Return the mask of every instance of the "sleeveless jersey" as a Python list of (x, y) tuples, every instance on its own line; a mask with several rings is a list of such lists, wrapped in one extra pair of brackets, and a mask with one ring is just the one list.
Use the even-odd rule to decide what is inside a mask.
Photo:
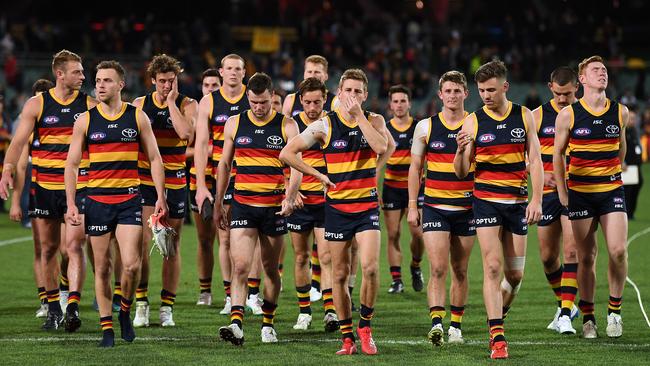
[(621, 173), (621, 162), (618, 155), (620, 146), (620, 138), (623, 127), (621, 105), (608, 100), (605, 109), (599, 113), (593, 112), (581, 98), (579, 101), (571, 105), (572, 119), (570, 128), (569, 145), (571, 160), (569, 170), (568, 187), (573, 191), (588, 193), (607, 192), (622, 186)]
[(408, 190), (408, 174), (411, 158), (411, 153), (410, 151), (413, 140), (413, 136), (416, 124), (413, 122), (413, 118), (409, 116), (409, 122), (406, 128), (399, 129), (392, 118), (386, 125), (396, 144), (396, 150), (387, 161), (383, 185), (394, 188)]
[(89, 197), (97, 201), (110, 204), (123, 202), (138, 195), (140, 182), (138, 168), (138, 159), (140, 147), (140, 123), (137, 119), (137, 108), (127, 103), (123, 103), (121, 112), (113, 117), (106, 116), (99, 105), (89, 111), (89, 121), (86, 133), (85, 141), (89, 155), (90, 164), (87, 193)]
[(472, 206), (471, 200), (474, 183), (474, 164), (471, 165), (468, 176), (459, 180), (455, 173), (453, 162), (457, 148), (456, 136), (462, 128), (462, 123), (455, 129), (450, 129), (441, 112), (436, 116), (429, 118), (429, 131), (426, 138), (426, 166), (425, 193), (424, 203), (432, 207), (444, 210), (453, 211), (469, 210)]
[(475, 173), (474, 196), (483, 200), (506, 204), (521, 203), (527, 202), (527, 176), (525, 159), (527, 126), (524, 121), (523, 108), (519, 105), (509, 102), (508, 110), (503, 117), (497, 117), (485, 107), (480, 109), (475, 112), (477, 123), (475, 131), (475, 158), (476, 164)]
[(229, 117), (242, 113), (250, 108), (246, 94), (246, 89), (244, 86), (240, 95), (233, 99), (230, 99), (224, 95), (221, 88), (211, 93), (211, 100), (212, 106), (210, 116), (209, 115), (212, 134), (213, 146), (213, 173), (216, 174), (216, 167), (221, 158), (223, 147), (224, 137), (223, 135), (225, 123)]
[[(156, 91), (145, 96), (142, 105), (142, 110), (146, 113), (150, 120), (152, 129), (158, 145), (164, 168), (165, 174), (165, 188), (170, 189), (180, 189), (186, 186), (185, 169), (186, 164), (185, 153), (187, 141), (180, 138), (174, 129), (167, 104), (159, 105), (155, 98)], [(154, 186), (153, 180), (151, 176), (150, 164), (145, 154), (141, 150), (138, 165), (141, 182), (142, 185)], [(180, 93), (175, 102), (176, 105), (179, 109), (186, 97)]]
[[(323, 148), (328, 177), (337, 186), (327, 190), (327, 201), (330, 206), (338, 210), (349, 213), (356, 213), (378, 208), (377, 193), (377, 179), (376, 175), (377, 155), (368, 144), (356, 122), (346, 121), (337, 110), (326, 115), (329, 131)], [(369, 112), (363, 112), (369, 117)]]
[[(298, 114), (303, 111), (303, 107), (300, 101), (300, 94), (297, 90), (294, 94), (294, 100), (291, 109), (291, 113), (292, 117)], [(326, 100), (324, 106), (324, 111), (327, 112), (333, 111), (336, 98), (338, 97), (329, 91), (327, 91), (326, 96)]]
[[(555, 121), (560, 109), (555, 102), (552, 100), (540, 106), (540, 123), (537, 130), (540, 143), (540, 147), (541, 157), (543, 165), (543, 169), (545, 173), (553, 173), (553, 156), (554, 148), (555, 126)], [(544, 194), (552, 193), (557, 191), (555, 187), (550, 187), (545, 185), (543, 189)]]
[(276, 207), (281, 205), (285, 191), (285, 179), (283, 171), (285, 166), (279, 158), (280, 152), (285, 145), (287, 140), (283, 125), (284, 115), (273, 111), (267, 120), (263, 122), (254, 122), (251, 110), (247, 110), (238, 116), (237, 128), (233, 137), (234, 143), (234, 159), (238, 167), (235, 179), (234, 198), (238, 203), (258, 207)]
[[(80, 114), (88, 110), (89, 98), (85, 93), (76, 90), (67, 101), (61, 101), (56, 97), (53, 88), (41, 94), (42, 102), (42, 108), (35, 125), (35, 141), (39, 142), (32, 145), (32, 160), (36, 170), (36, 184), (47, 190), (65, 190), (64, 175), (65, 164), (72, 136), (74, 123)], [(81, 176), (88, 165), (87, 160), (82, 160), (80, 165), (80, 182), (77, 187), (79, 189), (83, 188), (86, 178)]]
[[(304, 174), (302, 180), (300, 187), (300, 193), (305, 196), (302, 202), (306, 205), (319, 205), (325, 203), (324, 188), (321, 182), (313, 176), (306, 174)], [(302, 160), (310, 166), (314, 167), (318, 171), (323, 174), (327, 174), (323, 151), (317, 142), (305, 151), (302, 152)], [(302, 133), (309, 125), (304, 121), (308, 120), (304, 112), (301, 112), (294, 116), (294, 119), (297, 123), (300, 133)]]

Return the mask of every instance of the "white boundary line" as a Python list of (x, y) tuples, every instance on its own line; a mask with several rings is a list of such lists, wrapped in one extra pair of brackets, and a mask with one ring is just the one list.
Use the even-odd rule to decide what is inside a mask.
[(31, 236), (24, 236), (26, 237), (22, 237), (6, 240), (0, 241), (0, 247), (12, 244), (29, 241), (33, 240), (33, 237)]
[[(645, 311), (642, 300), (640, 291), (637, 286), (628, 275), (625, 280), (634, 288), (636, 293), (638, 302), (643, 316), (645, 319), (646, 323), (650, 328), (650, 321)], [(631, 237), (628, 240), (626, 244), (626, 248), (635, 240), (644, 235), (650, 233), (650, 227), (636, 233)]]
[[(82, 336), (84, 337), (46, 337), (0, 338), (0, 343), (17, 343), (40, 342), (46, 343), (65, 342), (76, 342), (83, 341), (91, 342), (99, 341), (101, 337)], [(570, 342), (567, 337), (567, 342), (522, 341), (509, 341), (508, 345), (527, 346), (563, 346), (574, 347), (575, 343)], [(579, 344), (582, 346), (587, 345), (592, 345), (596, 347), (635, 348), (650, 348), (650, 343), (620, 343), (616, 342), (606, 343), (590, 343), (587, 342)], [(137, 337), (135, 342), (165, 342), (188, 341), (196, 341), (196, 337), (188, 337), (184, 338), (174, 337)], [(425, 340), (399, 340), (383, 339), (379, 338), (376, 342), (380, 344), (401, 345), (426, 345), (431, 343)], [(280, 338), (279, 343), (339, 343), (340, 339), (306, 339), (302, 338), (296, 339), (284, 339)], [(465, 345), (475, 346), (478, 345), (487, 345), (488, 341), (482, 341), (466, 340)], [(209, 341), (216, 340), (216, 337), (209, 337)]]

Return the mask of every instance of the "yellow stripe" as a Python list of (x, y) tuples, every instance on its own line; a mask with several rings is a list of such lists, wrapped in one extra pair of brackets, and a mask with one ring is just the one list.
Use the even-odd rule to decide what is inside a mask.
[(325, 167), (326, 165), (323, 159), (313, 158), (303, 158), (303, 161), (308, 165), (312, 167)]
[(65, 160), (45, 159), (36, 159), (36, 163), (33, 165), (36, 165), (43, 168), (65, 168)]
[(89, 181), (88, 186), (90, 188), (125, 188), (137, 186), (140, 184), (140, 180), (137, 178), (133, 179), (113, 179), (107, 178), (109, 179), (93, 179)]
[(243, 190), (262, 193), (267, 192), (271, 192), (276, 190), (280, 190), (284, 189), (284, 182), (279, 183), (235, 183), (235, 189), (239, 190)]
[(41, 144), (41, 145), (46, 144), (70, 144), (70, 143), (72, 136), (70, 135), (50, 135), (44, 137), (39, 140)]
[(138, 151), (133, 151), (129, 152), (112, 152), (92, 153), (91, 156), (93, 162), (105, 162), (128, 161), (135, 161), (138, 157)]
[(591, 184), (579, 186), (574, 186), (569, 189), (577, 192), (586, 193), (597, 193), (608, 192), (613, 190), (619, 187), (621, 185), (618, 183), (605, 183), (601, 184)]
[(454, 199), (465, 198), (465, 193), (468, 191), (461, 190), (455, 191), (457, 190), (442, 190), (430, 188), (425, 188), (425, 195), (429, 197)]
[(164, 169), (169, 171), (174, 170), (184, 170), (185, 166), (185, 163), (163, 163)]
[(376, 167), (376, 159), (372, 158), (363, 160), (359, 160), (353, 163), (348, 162), (328, 164), (328, 173), (332, 174), (341, 173), (351, 172), (351, 171), (367, 169), (372, 169)]
[(518, 188), (522, 186), (522, 183), (525, 183), (525, 180), (519, 180), (521, 179), (513, 180), (487, 180), (475, 178), (475, 183), (481, 183), (493, 186), (506, 187), (514, 187)]
[(570, 166), (570, 173), (575, 175), (582, 176), (610, 176), (617, 173), (621, 172), (621, 167), (619, 165), (611, 167), (580, 167)]
[(256, 167), (254, 166), (275, 167), (284, 167), (284, 165), (279, 159), (275, 158), (267, 158), (257, 157), (253, 158), (241, 157), (236, 157), (235, 160), (237, 166), (245, 167), (246, 166), (251, 166)]
[(328, 194), (329, 197), (333, 199), (341, 199), (339, 200), (348, 199), (356, 199), (363, 198), (372, 197), (371, 193), (374, 188), (368, 188), (364, 189), (354, 189), (344, 190), (333, 192), (330, 191)]
[(65, 187), (64, 183), (57, 183), (45, 182), (37, 181), (38, 186), (48, 190), (61, 190), (65, 189)]
[(390, 157), (387, 163), (391, 165), (409, 165), (411, 160), (410, 157)]
[(323, 191), (323, 185), (320, 183), (302, 183), (300, 186), (301, 191), (302, 190), (311, 191)]
[(427, 169), (430, 171), (449, 173), (455, 173), (455, 171), (453, 163), (435, 162), (427, 162)]
[(396, 181), (408, 181), (408, 176), (403, 176), (391, 174), (391, 173), (387, 171), (385, 174), (385, 179)]
[(524, 152), (518, 153), (514, 153), (491, 155), (484, 154), (476, 155), (476, 162), (488, 162), (494, 164), (516, 163), (524, 161)]
[(593, 144), (585, 145), (571, 144), (569, 145), (570, 151), (575, 152), (602, 152), (619, 151), (619, 140), (615, 140), (618, 142), (611, 144)]

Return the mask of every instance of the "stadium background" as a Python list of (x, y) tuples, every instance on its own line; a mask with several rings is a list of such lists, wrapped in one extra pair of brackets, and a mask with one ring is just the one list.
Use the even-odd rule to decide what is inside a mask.
[[(398, 1), (338, 0), (227, 1), (163, 4), (117, 1), (91, 4), (84, 2), (47, 3), (28, 1), (4, 2), (0, 16), (0, 93), (4, 106), (1, 127), (9, 131), (36, 78), (51, 78), (51, 55), (64, 47), (82, 55), (86, 72), (85, 91), (92, 92), (95, 63), (105, 59), (117, 59), (127, 67), (127, 86), (122, 96), (127, 101), (150, 90), (150, 80), (143, 72), (150, 57), (163, 51), (182, 60), (185, 69), (180, 87), (182, 92), (199, 98), (199, 75), (205, 68), (217, 66), (222, 56), (235, 51), (247, 60), (247, 77), (260, 70), (271, 75), (277, 88), (290, 93), (302, 78), (302, 59), (311, 54), (323, 54), (330, 62), (328, 87), (335, 89), (339, 74), (348, 67), (362, 67), (370, 78), (368, 110), (386, 114), (387, 87), (402, 82), (414, 91), (413, 113), (418, 119), (441, 109), (435, 92), (440, 73), (455, 68), (467, 74), (472, 92), (465, 106), (470, 111), (481, 105), (471, 76), (479, 65), (497, 56), (508, 65), (511, 84), (510, 99), (533, 108), (550, 98), (546, 83), (551, 70), (560, 65), (575, 66), (584, 57), (598, 53), (606, 58), (610, 77), (608, 95), (638, 111), (636, 126), (641, 134), (650, 134), (650, 91), (646, 63), (650, 60), (648, 6), (643, 0), (492, 2), (473, 0)], [(83, 331), (75, 335), (41, 333), (32, 311), (36, 304), (31, 268), (31, 242), (5, 243), (31, 235), (4, 215), (0, 219), (0, 258), (5, 274), (0, 281), (5, 300), (0, 301), (0, 342), (6, 363), (96, 363), (117, 362), (199, 363), (205, 360), (220, 363), (310, 363), (333, 353), (337, 336), (323, 336), (318, 325), (305, 335), (289, 329), (297, 310), (291, 285), (293, 272), (288, 269), (278, 315), (279, 333), (290, 345), (273, 348), (260, 346), (256, 336), (257, 319), (247, 314), (245, 323), (249, 345), (241, 352), (216, 342), (216, 327), (226, 321), (213, 310), (193, 306), (198, 289), (195, 260), (196, 240), (194, 230), (186, 227), (183, 238), (183, 271), (178, 297), (178, 328), (170, 331), (155, 327), (137, 332), (142, 339), (128, 349), (120, 344), (116, 353), (97, 355), (94, 349), (97, 317), (90, 305), (93, 285), (90, 270), (82, 303)], [(638, 306), (633, 288), (626, 287), (624, 308), (625, 336), (617, 342), (602, 337), (595, 342), (562, 338), (543, 330), (554, 310), (550, 289), (544, 280), (534, 232), (529, 239), (527, 271), (523, 289), (506, 323), (512, 344), (513, 363), (555, 364), (574, 361), (599, 363), (647, 363), (650, 350), (650, 330)], [(424, 341), (428, 323), (425, 296), (408, 291), (401, 298), (384, 294), (389, 280), (387, 263), (382, 263), (382, 287), (378, 301), (376, 326), (381, 362), (420, 363), (439, 360), (448, 363), (476, 363), (486, 359), (484, 312), (481, 295), (481, 268), (477, 245), (472, 256), (470, 275), (470, 298), (464, 327), (468, 345), (432, 351)], [(650, 301), (650, 272), (645, 265), (650, 258), (647, 249), (648, 237), (640, 236), (630, 248), (630, 276), (640, 288), (640, 298)], [(630, 222), (630, 237), (648, 228), (650, 196), (643, 189), (636, 220)], [(606, 302), (606, 253), (601, 245), (599, 257), (597, 311), (603, 314)], [(153, 260), (152, 289), (159, 288), (158, 257)], [(290, 249), (284, 267), (291, 263)]]

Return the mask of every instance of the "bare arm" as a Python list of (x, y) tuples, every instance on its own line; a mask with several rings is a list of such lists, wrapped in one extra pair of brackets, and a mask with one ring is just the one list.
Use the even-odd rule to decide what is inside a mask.
[(569, 106), (560, 111), (560, 112), (556, 118), (555, 127), (554, 149), (553, 158), (554, 175), (559, 198), (563, 206), (568, 206), (568, 192), (565, 179), (566, 173), (566, 152), (569, 140), (571, 122), (572, 118), (572, 108)]
[[(289, 186), (287, 187), (286, 194), (287, 198), (291, 201), (294, 201), (297, 195), (302, 179), (302, 172), (291, 167), (291, 172), (289, 180)], [(290, 140), (299, 135), (299, 130), (297, 125), (295, 121), (291, 118), (287, 118), (283, 120), (285, 124), (284, 128), (286, 135), (287, 140), (291, 141)]]
[(469, 173), (471, 166), (471, 164), (475, 157), (475, 152), (474, 133), (477, 123), (476, 116), (473, 112), (464, 121), (463, 126), (456, 138), (458, 146), (454, 159), (454, 168), (456, 175), (459, 179), (464, 179)]
[(385, 153), (380, 155), (377, 161), (376, 172), (378, 177), (381, 170), (386, 164), (396, 149), (396, 144), (392, 136), (385, 127), (383, 130), (385, 139), (387, 140), (387, 149)]
[(22, 221), (22, 210), (20, 202), (24, 187), (27, 165), (29, 158), (29, 146), (25, 145), (22, 152), (16, 167), (16, 170), (14, 178), (14, 190), (11, 198), (10, 219), (17, 222)]
[(332, 186), (333, 185), (325, 175), (321, 174), (318, 170), (304, 162), (300, 157), (300, 153), (306, 150), (315, 143), (324, 144), (326, 140), (326, 132), (324, 132), (323, 119), (310, 124), (308, 128), (300, 134), (290, 139), (286, 146), (282, 150), (280, 154), (280, 159), (289, 166), (305, 174), (312, 175), (328, 186)]
[(216, 194), (217, 196), (215, 204), (216, 206), (221, 207), (223, 203), (223, 199), (230, 180), (230, 176), (234, 155), (234, 138), (238, 124), (238, 115), (229, 118), (226, 123), (224, 129), (224, 144), (221, 159), (218, 164), (217, 181), (217, 190)]
[[(380, 115), (376, 114), (372, 114), (369, 121), (362, 112), (352, 116), (357, 122), (362, 133), (371, 148), (379, 155), (383, 155), (387, 153), (389, 144), (388, 139), (386, 136), (388, 133), (385, 127), (385, 119)], [(357, 110), (361, 111), (360, 106)], [(356, 109), (353, 104), (353, 110)]]
[(208, 199), (212, 202), (213, 198), (206, 185), (205, 172), (207, 166), (210, 144), (209, 146), (210, 124), (209, 120), (212, 106), (212, 96), (209, 94), (202, 98), (199, 104), (197, 121), (195, 127), (196, 132), (194, 148), (194, 162), (196, 170), (196, 182), (197, 186), (196, 199), (197, 204), (201, 210), (204, 199)]
[(288, 94), (283, 103), (282, 112), (285, 116), (287, 116), (291, 117), (292, 115), (292, 111), (291, 109), (295, 100), (296, 96), (295, 92), (292, 94)]
[(618, 156), (620, 160), (621, 164), (623, 164), (625, 159), (627, 148), (625, 133), (624, 128), (626, 128), (629, 118), (629, 111), (627, 107), (621, 104), (622, 112), (621, 110), (622, 119), (620, 137), (619, 152)]
[(81, 224), (81, 220), (79, 216), (79, 212), (75, 202), (76, 190), (79, 166), (81, 161), (82, 153), (85, 144), (84, 141), (89, 120), (89, 112), (82, 113), (74, 123), (72, 138), (69, 148), (64, 171), (64, 178), (67, 208), (67, 219), (71, 224), (76, 226)]
[(161, 214), (163, 217), (167, 212), (167, 207), (165, 197), (165, 176), (163, 163), (157, 144), (155, 137), (153, 133), (149, 119), (145, 113), (140, 109), (135, 112), (138, 114), (137, 120), (141, 122), (139, 123), (141, 143), (142, 147), (150, 162), (151, 175), (157, 192), (157, 200), (154, 209), (154, 214)]
[(533, 188), (532, 198), (527, 206), (526, 217), (529, 224), (537, 223), (541, 219), (542, 213), (542, 200), (544, 180), (544, 174), (540, 151), (540, 144), (538, 139), (536, 126), (531, 111), (524, 107), (524, 122), (527, 126), (527, 135), (526, 144), (530, 175), (532, 180), (532, 190)]
[[(194, 133), (195, 124), (198, 108), (198, 103), (193, 99), (187, 98), (183, 101), (180, 110), (173, 101), (171, 104), (168, 97), (168, 107), (173, 127), (178, 136), (183, 140), (190, 140)], [(177, 84), (175, 80), (174, 85)]]

